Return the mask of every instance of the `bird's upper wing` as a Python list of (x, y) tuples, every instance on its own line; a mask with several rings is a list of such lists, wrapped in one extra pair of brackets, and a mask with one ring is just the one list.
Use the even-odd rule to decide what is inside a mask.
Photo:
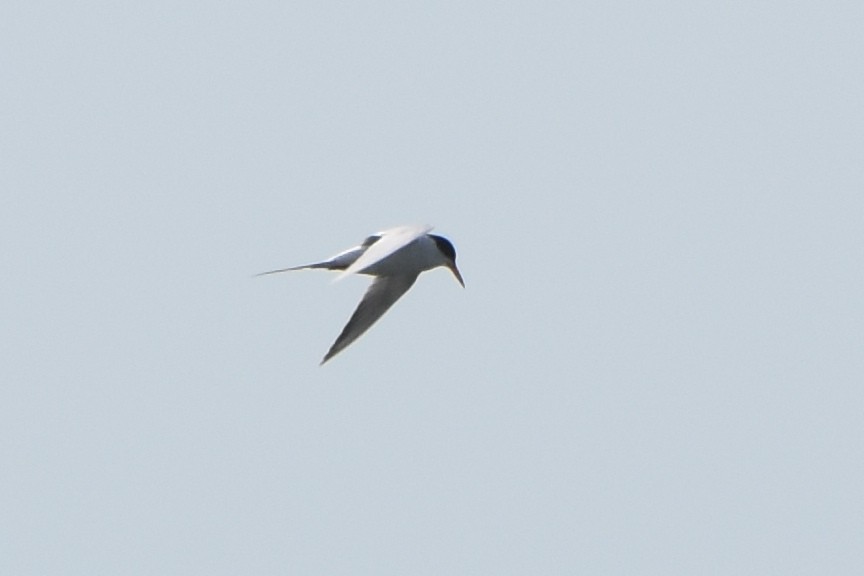
[(407, 292), (416, 280), (419, 274), (411, 274), (376, 277), (341, 333), (323, 359), (321, 365), (352, 343), (364, 333), (403, 295)]
[(368, 238), (367, 242), (377, 237), (377, 239), (370, 243), (364, 252), (333, 281), (339, 280), (347, 276), (361, 271), (374, 264), (432, 230), (432, 226), (424, 225), (422, 226), (401, 226), (380, 232)]
[(366, 251), (368, 247), (376, 242), (379, 237), (375, 235), (366, 238), (361, 245), (352, 247), (321, 262), (274, 270), (256, 274), (256, 276), (260, 276), (290, 271), (309, 269), (345, 270), (353, 263)]

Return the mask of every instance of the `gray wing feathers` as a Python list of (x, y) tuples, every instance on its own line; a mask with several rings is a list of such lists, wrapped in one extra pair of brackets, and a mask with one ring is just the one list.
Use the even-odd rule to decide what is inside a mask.
[(311, 268), (321, 267), (321, 264), (312, 264), (310, 265), (305, 265), (275, 270), (259, 273), (254, 276), (261, 276), (279, 273), (304, 269)]
[(431, 226), (400, 226), (368, 237), (361, 246), (365, 250), (333, 281), (337, 281), (349, 275), (360, 272), (400, 249), (431, 230)]
[(309, 269), (321, 269), (343, 271), (359, 258), (368, 247), (361, 246), (352, 248), (334, 256), (327, 260), (322, 262), (304, 265), (269, 271), (257, 274), (255, 276), (260, 276), (290, 271)]
[(400, 297), (406, 293), (417, 279), (418, 274), (410, 274), (408, 275), (377, 277), (372, 283), (355, 311), (330, 349), (321, 361), (322, 365), (352, 343), (369, 329)]

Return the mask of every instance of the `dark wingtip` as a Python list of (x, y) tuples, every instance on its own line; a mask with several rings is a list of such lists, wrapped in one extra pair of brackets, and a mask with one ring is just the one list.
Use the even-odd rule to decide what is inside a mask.
[(319, 364), (319, 366), (323, 366), (326, 363), (336, 355), (343, 349), (341, 348), (336, 349), (336, 344), (334, 343), (323, 358)]
[(300, 266), (281, 269), (268, 271), (256, 274), (252, 277), (257, 277), (269, 275), (279, 273), (304, 269), (310, 267), (307, 265), (303, 265), (305, 266)]

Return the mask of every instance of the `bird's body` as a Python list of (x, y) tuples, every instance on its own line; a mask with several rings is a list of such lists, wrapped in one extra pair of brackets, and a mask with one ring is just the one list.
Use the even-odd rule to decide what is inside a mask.
[(441, 266), (448, 267), (464, 288), (464, 283), (455, 263), (455, 250), (449, 240), (440, 236), (428, 234), (432, 226), (402, 226), (370, 235), (361, 245), (349, 249), (321, 262), (262, 273), (267, 274), (304, 269), (322, 269), (342, 271), (337, 280), (353, 273), (375, 276), (374, 280), (340, 335), (322, 360), (322, 364), (352, 343), (364, 333), (413, 285), (420, 273)]

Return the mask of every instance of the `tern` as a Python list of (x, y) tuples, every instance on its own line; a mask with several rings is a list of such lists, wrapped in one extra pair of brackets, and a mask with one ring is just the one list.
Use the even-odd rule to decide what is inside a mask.
[(265, 272), (258, 276), (305, 269), (323, 269), (341, 272), (334, 282), (355, 273), (373, 276), (374, 280), (340, 334), (320, 363), (322, 365), (351, 344), (369, 329), (402, 296), (408, 291), (422, 272), (443, 266), (450, 270), (464, 289), (464, 281), (456, 265), (456, 255), (454, 246), (449, 240), (441, 236), (429, 234), (433, 226), (400, 226), (370, 235), (360, 244), (321, 262)]

